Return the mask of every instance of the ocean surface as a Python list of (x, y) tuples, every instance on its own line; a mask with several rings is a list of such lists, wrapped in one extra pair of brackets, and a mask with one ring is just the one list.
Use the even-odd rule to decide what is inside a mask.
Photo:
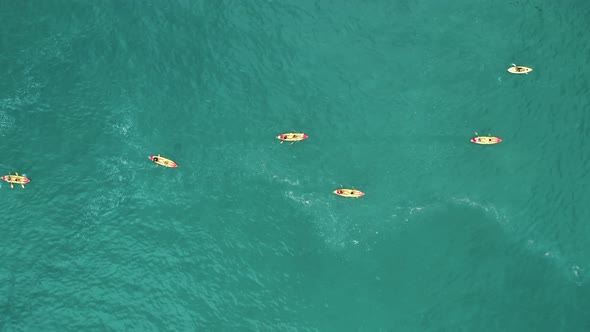
[[(590, 33), (590, 2), (586, 0), (453, 0), (334, 1), (328, 0), (25, 1), (0, 0), (0, 174), (23, 173), (32, 180), (24, 189), (2, 182), (0, 189), (0, 332), (33, 331), (445, 331), (590, 332)], [(482, 147), (469, 142), (475, 132), (502, 137), (502, 144)], [(308, 133), (309, 140), (281, 145), (275, 136), (290, 131)], [(362, 189), (367, 196), (346, 200), (331, 193), (340, 186)], [(158, 153), (179, 163), (177, 169), (158, 167), (147, 158)], [(513, 63), (535, 68), (529, 75), (510, 75), (506, 70)]]

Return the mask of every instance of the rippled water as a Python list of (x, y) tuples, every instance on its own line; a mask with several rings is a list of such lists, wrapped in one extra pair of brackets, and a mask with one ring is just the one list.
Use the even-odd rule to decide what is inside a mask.
[[(481, 1), (397, 1), (393, 2), (279, 1), (75, 2), (5, 3), (0, 15), (3, 25), (0, 35), (0, 131), (3, 175), (15, 171), (32, 178), (25, 190), (1, 184), (4, 212), (0, 227), (0, 331), (569, 331), (590, 331), (590, 265), (589, 150), (583, 145), (589, 134), (588, 2), (584, 1)], [(295, 145), (277, 144), (276, 135), (291, 131), (305, 131), (311, 138)], [(477, 146), (468, 142), (474, 133), (499, 135), (505, 141), (497, 146)], [(341, 199), (330, 193), (341, 185), (364, 190), (368, 195), (358, 200)], [(159, 153), (178, 162), (179, 169), (156, 167), (146, 157)], [(513, 62), (535, 68), (531, 75), (510, 75), (505, 71)]]

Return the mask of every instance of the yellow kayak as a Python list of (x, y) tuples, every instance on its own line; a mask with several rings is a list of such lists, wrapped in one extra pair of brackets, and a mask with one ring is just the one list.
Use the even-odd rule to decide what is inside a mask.
[(471, 143), (472, 142), (476, 144), (488, 145), (493, 144), (497, 144), (503, 141), (502, 140), (502, 139), (498, 137), (490, 136), (479, 136), (479, 135), (471, 139)]
[(304, 133), (286, 133), (277, 136), (277, 139), (281, 140), (281, 144), (286, 141), (287, 142), (293, 142), (300, 141), (304, 140), (308, 138), (308, 135)]
[(23, 188), (25, 188), (25, 184), (29, 183), (31, 181), (27, 177), (18, 175), (18, 173), (15, 173), (15, 175), (8, 175), (2, 176), (2, 180), (3, 180), (11, 184), (11, 188), (13, 188), (15, 183), (16, 184), (20, 184)]
[(178, 165), (173, 161), (169, 159), (162, 157), (159, 155), (155, 156), (149, 156), (150, 161), (151, 160), (155, 163), (159, 165), (167, 167), (174, 168), (178, 167)]
[(333, 192), (335, 194), (342, 197), (354, 198), (358, 198), (363, 196), (366, 194), (365, 193), (359, 190), (353, 189), (347, 189), (341, 188), (343, 189), (338, 189)]
[(507, 69), (508, 72), (514, 74), (526, 74), (533, 71), (533, 69), (528, 67), (522, 66), (513, 65), (513, 66)]

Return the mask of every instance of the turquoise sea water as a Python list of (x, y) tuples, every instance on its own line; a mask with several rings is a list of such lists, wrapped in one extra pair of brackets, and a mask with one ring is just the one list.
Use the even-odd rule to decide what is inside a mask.
[[(585, 143), (589, 139), (590, 83), (590, 2), (581, 0), (457, 1), (178, 1), (1, 1), (0, 60), (0, 168), (3, 174), (17, 171), (33, 181), (24, 189), (1, 184), (2, 216), (0, 223), (0, 331), (590, 331), (590, 151)], [(480, 147), (469, 142), (474, 131), (503, 137), (503, 144)], [(279, 144), (275, 136), (292, 130), (310, 134), (310, 139), (293, 145)], [(330, 193), (341, 185), (366, 191), (362, 199), (343, 199)], [(177, 170), (157, 167), (146, 157), (159, 153), (179, 163)], [(535, 68), (531, 75), (510, 75), (505, 71), (513, 62)]]

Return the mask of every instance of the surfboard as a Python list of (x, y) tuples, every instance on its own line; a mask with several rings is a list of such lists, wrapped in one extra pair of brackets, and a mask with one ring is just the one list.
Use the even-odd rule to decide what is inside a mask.
[(520, 66), (513, 66), (509, 68), (506, 70), (510, 73), (515, 74), (525, 74), (533, 71), (533, 69), (528, 67)]
[(282, 141), (291, 142), (300, 141), (304, 140), (308, 138), (308, 135), (304, 133), (283, 133), (285, 134), (278, 135), (277, 138), (278, 139)]
[(502, 140), (502, 139), (498, 137), (490, 136), (479, 136), (472, 138), (471, 141), (476, 144), (486, 145), (497, 144), (503, 141)]
[(342, 197), (353, 198), (357, 198), (361, 197), (365, 195), (365, 193), (359, 190), (353, 189), (348, 189), (342, 188), (340, 189), (334, 190), (333, 193), (337, 195)]
[(155, 163), (162, 166), (166, 167), (175, 168), (179, 166), (173, 161), (169, 159), (162, 157), (159, 155), (155, 156), (149, 156), (149, 159), (153, 161)]

